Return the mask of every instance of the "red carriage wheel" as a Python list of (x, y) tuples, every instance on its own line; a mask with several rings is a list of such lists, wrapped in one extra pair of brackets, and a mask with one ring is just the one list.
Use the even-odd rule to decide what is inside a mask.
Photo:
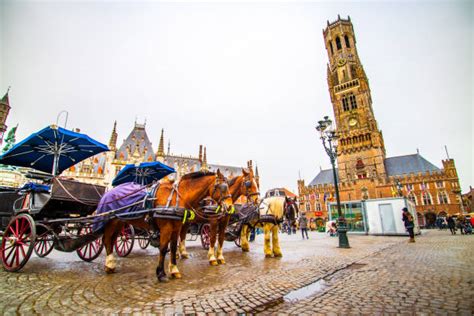
[(0, 249), (0, 254), (3, 266), (7, 271), (14, 272), (20, 270), (26, 263), (29, 259), (34, 248), (36, 235), (36, 227), (33, 218), (27, 214), (20, 214), (12, 219), (6, 228), (4, 232)]
[(201, 234), (200, 232), (202, 247), (205, 249), (209, 249), (210, 245), (210, 224), (206, 224), (208, 223), (204, 224), (203, 224), (201, 228)]
[(122, 229), (117, 238), (114, 245), (115, 249), (116, 252), (119, 257), (125, 257), (129, 255), (133, 248), (135, 236), (135, 234), (133, 226), (129, 224), (126, 224)]
[[(81, 259), (87, 262), (90, 262), (94, 260), (99, 256), (102, 251), (104, 247), (102, 240), (102, 238), (99, 238), (94, 241), (76, 250), (76, 252)], [(92, 231), (91, 227), (86, 226), (88, 227), (83, 227), (79, 228), (78, 233), (78, 235), (85, 235), (92, 232)]]
[(140, 231), (139, 235), (138, 236), (138, 242), (139, 246), (141, 249), (145, 249), (149, 246), (150, 242), (150, 237), (148, 232), (144, 231)]
[(48, 231), (38, 236), (37, 235), (36, 241), (34, 247), (34, 251), (38, 257), (45, 257), (53, 250), (54, 238), (53, 234), (52, 234)]

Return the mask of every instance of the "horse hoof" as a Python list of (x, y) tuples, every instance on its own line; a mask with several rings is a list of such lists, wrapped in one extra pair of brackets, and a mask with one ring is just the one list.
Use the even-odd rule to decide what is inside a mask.
[(226, 264), (225, 260), (223, 259), (218, 259), (218, 264)]
[(243, 248), (242, 246), (241, 250), (242, 248), (242, 252), (249, 252), (249, 248)]
[(167, 283), (169, 280), (167, 276), (165, 275), (161, 275), (163, 276), (158, 276), (158, 281), (163, 283)]
[(181, 273), (175, 273), (171, 275), (172, 278), (177, 279), (181, 279), (182, 277)]
[(265, 258), (272, 258), (272, 254), (265, 254)]
[(182, 253), (181, 255), (181, 259), (188, 259), (189, 258), (189, 254), (187, 253)]
[(105, 267), (105, 271), (107, 274), (111, 274), (115, 272), (115, 268), (113, 268)]
[(282, 257), (282, 253), (274, 253), (273, 256), (276, 257)]
[(217, 266), (218, 264), (219, 263), (215, 260), (211, 260), (213, 261), (209, 261), (210, 265), (213, 266)]

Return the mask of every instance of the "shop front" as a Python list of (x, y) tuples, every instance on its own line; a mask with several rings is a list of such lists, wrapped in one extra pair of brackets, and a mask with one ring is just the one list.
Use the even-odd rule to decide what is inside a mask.
[[(367, 231), (367, 227), (361, 201), (352, 201), (348, 202), (341, 202), (341, 212), (344, 216), (346, 220), (347, 226), (349, 232), (364, 233)], [(336, 203), (329, 203), (329, 213), (328, 211), (330, 221), (337, 221), (338, 216), (337, 205)]]

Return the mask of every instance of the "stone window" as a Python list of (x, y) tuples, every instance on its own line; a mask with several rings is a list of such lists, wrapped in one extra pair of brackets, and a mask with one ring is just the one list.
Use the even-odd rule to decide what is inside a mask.
[(417, 202), (416, 197), (413, 193), (409, 193), (411, 194), (408, 194), (408, 199), (416, 205), (417, 205)]
[(316, 207), (315, 206), (316, 211), (321, 211), (322, 207), (321, 209), (321, 204), (318, 202), (317, 201), (315, 205)]
[(349, 39), (347, 35), (344, 36), (345, 42), (345, 46), (348, 48), (352, 47), (350, 45)]
[(335, 54), (334, 53), (333, 44), (330, 40), (329, 45), (330, 43), (329, 47), (330, 45), (331, 55)]
[(306, 203), (306, 211), (309, 212), (310, 210), (310, 203)]
[(351, 94), (349, 97), (350, 102), (351, 106), (351, 108), (352, 110), (357, 109), (357, 103), (356, 98), (355, 96)]
[(343, 110), (345, 111), (349, 111), (350, 107), (349, 109), (349, 101), (347, 97), (345, 95), (342, 100), (343, 104)]
[(432, 201), (430, 193), (426, 192), (422, 194), (423, 205), (431, 205), (433, 204)]
[(447, 204), (449, 203), (447, 194), (445, 193), (447, 192), (442, 191), (438, 193), (438, 198), (439, 204)]
[(414, 187), (413, 184), (407, 184), (406, 186), (407, 192), (411, 192), (414, 191)]
[(439, 188), (444, 188), (444, 182), (442, 181), (437, 181), (436, 183), (436, 187)]
[(339, 37), (336, 37), (336, 44), (337, 50), (341, 50), (342, 48), (341, 41)]

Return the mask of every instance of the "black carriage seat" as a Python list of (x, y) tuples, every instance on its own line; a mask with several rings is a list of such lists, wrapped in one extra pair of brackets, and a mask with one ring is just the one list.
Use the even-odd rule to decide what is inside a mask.
[(0, 225), (0, 230), (4, 230), (8, 224), (11, 218), (14, 214), (13, 207), (14, 204), (17, 199), (21, 198), (21, 195), (19, 195), (16, 188), (0, 187), (0, 216), (1, 220)]
[(90, 215), (95, 211), (98, 204), (106, 189), (104, 186), (85, 183), (72, 180), (53, 178), (50, 192), (32, 192), (33, 196), (30, 199), (30, 214), (36, 217), (45, 218), (80, 217)]

